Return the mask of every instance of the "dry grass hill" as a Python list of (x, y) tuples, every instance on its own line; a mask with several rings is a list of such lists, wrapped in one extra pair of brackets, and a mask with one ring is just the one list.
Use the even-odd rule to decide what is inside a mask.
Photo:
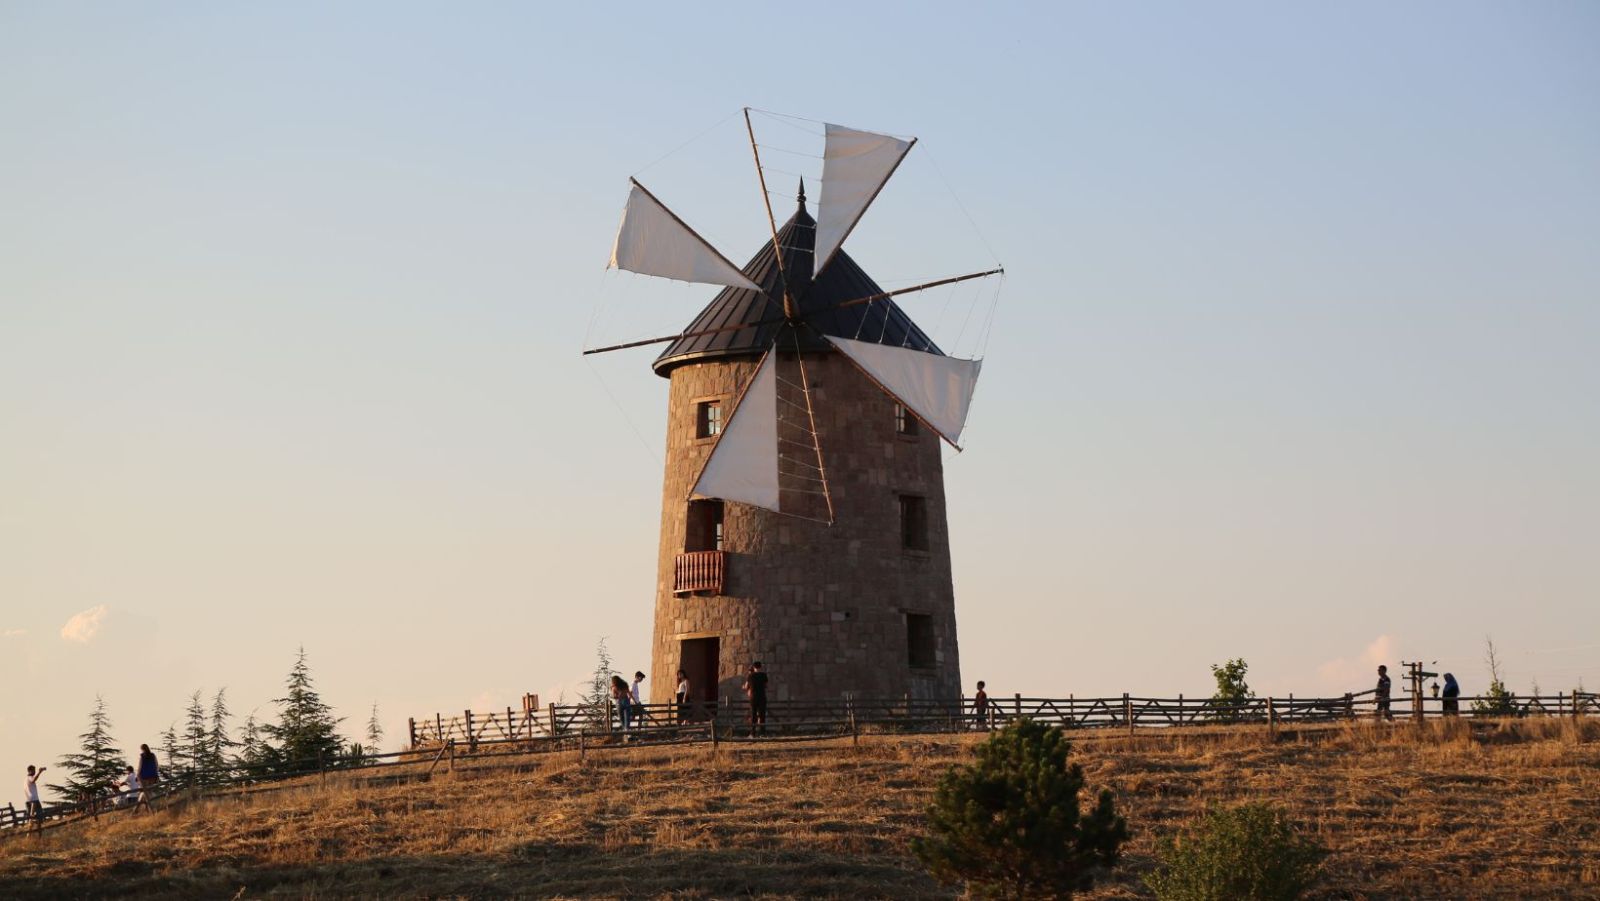
[[(0, 842), (0, 885), (9, 897), (654, 897), (681, 898), (765, 897), (922, 898), (960, 895), (929, 880), (907, 850), (940, 772), (968, 758), (977, 736), (878, 737), (832, 743), (663, 747), (601, 752), (461, 760), (427, 780), (348, 774), (260, 792), (171, 805), (152, 816), (115, 816)], [(1092, 898), (1138, 897), (1156, 837), (1171, 832), (1209, 803), (1261, 799), (1285, 806), (1333, 851), (1318, 898), (1600, 898), (1600, 722), (1456, 723), (1381, 728), (1368, 723), (1284, 733), (1270, 745), (1259, 728), (1206, 733), (1085, 734), (1074, 748), (1093, 786), (1111, 786), (1136, 835), (1120, 872)]]

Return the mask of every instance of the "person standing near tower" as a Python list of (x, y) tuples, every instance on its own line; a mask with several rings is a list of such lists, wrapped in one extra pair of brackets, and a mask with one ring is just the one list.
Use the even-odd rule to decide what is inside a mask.
[(1378, 665), (1378, 679), (1375, 689), (1376, 706), (1375, 717), (1393, 721), (1393, 716), (1390, 710), (1391, 680), (1387, 673), (1387, 667), (1383, 665)]
[(25, 783), (25, 815), (30, 824), (30, 829), (35, 832), (42, 831), (43, 820), (42, 807), (36, 781), (46, 768), (40, 767), (36, 770), (33, 765), (28, 765)]
[(752, 736), (758, 731), (764, 735), (767, 716), (767, 691), (768, 677), (760, 660), (752, 663), (743, 686), (749, 700), (749, 718)]

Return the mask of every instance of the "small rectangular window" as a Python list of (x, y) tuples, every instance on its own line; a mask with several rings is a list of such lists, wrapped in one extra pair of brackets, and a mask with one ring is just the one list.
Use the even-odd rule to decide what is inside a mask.
[(724, 517), (724, 506), (721, 501), (697, 500), (689, 503), (686, 527), (685, 552), (722, 550), (724, 539), (723, 523)]
[(916, 436), (919, 432), (919, 421), (904, 405), (896, 403), (894, 407), (896, 434), (903, 436)]
[(696, 406), (696, 427), (695, 434), (698, 439), (714, 437), (719, 434), (722, 428), (722, 409), (720, 401), (713, 400), (699, 402)]
[(929, 549), (928, 521), (926, 506), (926, 498), (912, 495), (899, 495), (900, 520), (902, 547), (906, 549), (925, 551)]
[(908, 660), (910, 667), (931, 668), (936, 666), (936, 642), (932, 616), (927, 614), (906, 613), (906, 624)]

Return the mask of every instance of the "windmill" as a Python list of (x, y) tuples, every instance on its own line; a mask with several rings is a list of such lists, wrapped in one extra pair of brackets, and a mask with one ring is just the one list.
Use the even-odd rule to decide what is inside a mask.
[(778, 696), (834, 696), (842, 692), (951, 697), (960, 691), (939, 439), (958, 449), (982, 361), (947, 356), (892, 298), (1002, 273), (1000, 267), (891, 290), (882, 289), (842, 247), (917, 140), (823, 123), (822, 174), (815, 220), (809, 214), (802, 180), (795, 214), (781, 228), (775, 219), (749, 108), (744, 117), (768, 226), (767, 240), (745, 267), (736, 266), (634, 178), (608, 266), (652, 276), (723, 287), (702, 313), (678, 333), (586, 350), (588, 354), (666, 343), (653, 368), (672, 382), (652, 696), (665, 701), (682, 667), (703, 702), (722, 698), (751, 659), (766, 661)]

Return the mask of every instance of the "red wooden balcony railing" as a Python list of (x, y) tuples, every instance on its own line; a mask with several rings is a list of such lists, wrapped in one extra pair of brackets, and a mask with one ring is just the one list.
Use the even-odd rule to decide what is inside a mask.
[(718, 594), (724, 590), (727, 552), (715, 550), (682, 553), (676, 556), (674, 576), (674, 593), (681, 594), (704, 591)]

